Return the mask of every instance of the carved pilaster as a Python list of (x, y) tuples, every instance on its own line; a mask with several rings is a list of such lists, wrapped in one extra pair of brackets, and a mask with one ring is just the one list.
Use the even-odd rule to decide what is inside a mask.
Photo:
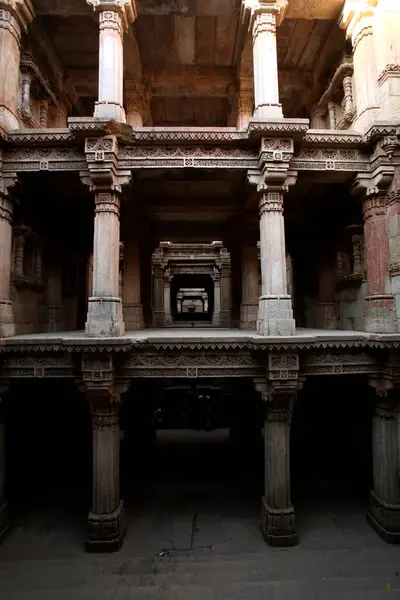
[(373, 462), (373, 488), (370, 494), (370, 504), (367, 516), (369, 522), (381, 537), (390, 543), (400, 543), (400, 494), (399, 433), (399, 391), (393, 389), (390, 381), (378, 379), (369, 381), (376, 389), (377, 395), (372, 432)]

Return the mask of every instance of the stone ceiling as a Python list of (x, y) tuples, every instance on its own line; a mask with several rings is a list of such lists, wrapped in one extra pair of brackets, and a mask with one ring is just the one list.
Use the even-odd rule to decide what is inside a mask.
[[(125, 39), (125, 65), (126, 77), (141, 76), (151, 92), (151, 108), (154, 125), (193, 125), (224, 126), (234, 117), (234, 99), (239, 75), (252, 75), (251, 43), (246, 44), (242, 61), (243, 33), (240, 27), (240, 12), (241, 0), (137, 0), (138, 17)], [(285, 117), (306, 116), (308, 107), (323, 90), (329, 76), (329, 67), (338, 62), (345, 48), (344, 32), (335, 24), (344, 0), (290, 0), (286, 18), (278, 31), (278, 55), (281, 94)], [(97, 16), (84, 0), (32, 0), (38, 17), (31, 30), (31, 36), (41, 42), (43, 57), (48, 57), (52, 47), (56, 63), (62, 66), (64, 78), (73, 89), (77, 100), (76, 113), (86, 110), (93, 104), (97, 94), (98, 31)]]

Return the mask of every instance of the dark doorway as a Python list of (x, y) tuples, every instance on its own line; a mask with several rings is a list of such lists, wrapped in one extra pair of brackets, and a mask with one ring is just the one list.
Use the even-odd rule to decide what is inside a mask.
[(173, 277), (171, 284), (171, 313), (174, 322), (181, 323), (202, 323), (207, 324), (212, 322), (214, 310), (214, 283), (210, 275), (177, 275)]

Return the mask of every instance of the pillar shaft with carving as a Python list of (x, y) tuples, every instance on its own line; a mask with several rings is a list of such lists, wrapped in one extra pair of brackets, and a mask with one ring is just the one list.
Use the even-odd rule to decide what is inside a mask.
[(126, 117), (123, 105), (123, 38), (124, 32), (133, 21), (136, 16), (135, 3), (130, 0), (87, 0), (88, 4), (99, 10), (99, 75), (98, 100), (95, 106), (94, 117), (113, 119), (120, 122), (126, 122)]
[(94, 392), (88, 392), (88, 398), (91, 407), (93, 436), (93, 493), (92, 506), (88, 519), (87, 551), (109, 551), (117, 549), (122, 545), (125, 528), (123, 504), (120, 497), (120, 434), (118, 414), (118, 408), (119, 396), (112, 396), (105, 392)]
[(253, 61), (254, 69), (254, 103), (255, 105), (254, 116), (263, 119), (283, 117), (282, 109), (279, 99), (277, 52), (276, 32), (276, 28), (280, 21), (285, 3), (270, 3), (266, 4), (258, 2), (252, 10)]
[(139, 246), (139, 240), (135, 235), (131, 233), (124, 243), (124, 301), (123, 305), (125, 328), (130, 331), (139, 330), (144, 328), (143, 315), (143, 309), (141, 301), (141, 258)]
[(354, 97), (356, 101), (356, 119), (354, 123), (355, 129), (364, 130), (370, 126), (379, 116), (379, 98), (373, 29), (374, 23), (374, 8), (367, 2), (357, 2), (346, 0), (340, 25), (346, 30), (347, 37), (351, 39), (353, 47), (354, 81)]
[(368, 195), (363, 203), (365, 255), (368, 285), (368, 295), (365, 299), (365, 322), (364, 327), (366, 331), (377, 333), (392, 333), (397, 332), (397, 322), (394, 297), (391, 292), (391, 285), (389, 269), (389, 249), (386, 222), (386, 212), (385, 197), (381, 195)]
[(89, 298), (86, 331), (87, 336), (103, 336), (108, 337), (124, 335), (125, 329), (123, 320), (122, 301), (119, 295), (119, 264), (120, 242), (120, 197), (116, 192), (97, 192), (95, 198), (95, 212), (93, 258), (93, 296)]
[(242, 78), (240, 82), (240, 87), (237, 96), (237, 129), (242, 130), (246, 130), (253, 115), (254, 107), (254, 85), (251, 78)]
[(11, 295), (11, 274), (12, 252), (12, 226), (13, 206), (9, 197), (0, 194), (0, 338), (13, 336), (15, 332), (12, 308)]
[(246, 330), (257, 330), (257, 320), (259, 297), (259, 271), (258, 248), (254, 240), (253, 244), (244, 243), (242, 250), (242, 297), (240, 321), (240, 328)]
[(214, 301), (213, 322), (212, 320), (214, 326), (220, 326), (220, 322), (221, 300), (221, 280), (220, 273), (215, 269), (213, 278), (214, 284)]
[(64, 328), (64, 316), (62, 290), (62, 266), (61, 257), (54, 253), (51, 258), (47, 270), (47, 291), (46, 322), (45, 326), (47, 332), (53, 332), (62, 331)]
[(22, 33), (26, 30), (27, 25), (31, 22), (34, 16), (32, 5), (29, 0), (23, 0), (19, 2), (6, 2), (0, 0), (0, 124), (10, 130), (19, 128), (17, 110), (20, 100), (19, 85), (20, 87), (20, 46)]
[(296, 529), (294, 508), (291, 501), (290, 450), (290, 437), (291, 417), (295, 395), (295, 391), (277, 392), (270, 390), (268, 380), (255, 380), (255, 388), (261, 392), (265, 407), (264, 435), (265, 455), (264, 477), (265, 483), (264, 495), (262, 499), (261, 520), (261, 526), (264, 537), (268, 544), (274, 546), (292, 546), (298, 544), (298, 537)]
[(373, 447), (373, 489), (370, 494), (370, 505), (368, 515), (368, 519), (370, 523), (382, 538), (389, 542), (400, 543), (400, 495), (399, 458), (398, 413), (399, 405), (389, 395), (389, 399), (377, 399), (375, 414), (373, 421), (372, 443)]
[(259, 189), (261, 193), (260, 198), (260, 243), (261, 265), (261, 290), (262, 294), (259, 301), (258, 322), (258, 331), (263, 335), (294, 335), (295, 331), (291, 298), (287, 291), (285, 235), (283, 211), (283, 193), (274, 191), (268, 191), (261, 185)]
[(127, 103), (127, 109), (126, 113), (127, 121), (133, 128), (139, 128), (143, 126), (145, 116), (147, 107), (147, 95), (145, 91), (145, 86), (140, 81), (134, 80), (130, 80), (126, 82), (125, 90)]

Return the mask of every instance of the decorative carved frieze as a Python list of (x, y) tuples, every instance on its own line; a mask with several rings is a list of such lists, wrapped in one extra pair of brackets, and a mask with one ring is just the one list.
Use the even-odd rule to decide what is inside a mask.
[(305, 355), (301, 365), (302, 370), (307, 376), (322, 375), (368, 374), (374, 373), (377, 368), (376, 360), (371, 356), (364, 352), (346, 353), (316, 353), (310, 352)]
[(75, 375), (74, 364), (70, 355), (60, 354), (62, 355), (53, 355), (44, 356), (31, 355), (23, 356), (12, 356), (7, 358), (3, 365), (2, 374), (11, 379), (32, 378), (36, 379), (49, 378), (73, 378)]
[(85, 155), (77, 149), (68, 147), (58, 147), (36, 148), (15, 148), (8, 150), (3, 153), (3, 173), (13, 172), (44, 171), (80, 171), (87, 168), (87, 164), (85, 159)]

